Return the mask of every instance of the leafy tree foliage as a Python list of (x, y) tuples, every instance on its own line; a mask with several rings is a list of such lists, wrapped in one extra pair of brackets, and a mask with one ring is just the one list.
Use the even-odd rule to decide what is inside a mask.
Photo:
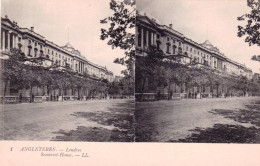
[[(89, 95), (93, 97), (99, 93), (107, 96), (107, 83), (109, 83), (96, 78), (94, 78), (86, 73), (82, 74), (72, 71), (68, 66), (61, 68), (58, 64), (54, 64), (49, 67), (43, 67), (41, 62), (37, 60), (33, 61), (25, 58), (24, 54), (18, 49), (12, 49), (10, 55), (5, 59), (1, 59), (2, 66), (2, 77), (4, 84), (4, 98), (6, 94), (7, 87), (10, 82), (15, 83), (11, 85), (11, 86), (19, 90), (25, 89), (30, 90), (30, 101), (32, 101), (32, 92), (34, 87), (40, 87), (48, 90), (43, 92), (43, 95), (49, 95), (54, 91), (54, 95), (59, 95), (63, 96), (67, 89), (78, 90), (78, 99), (82, 98), (82, 91), (85, 92), (89, 89)], [(58, 94), (55, 92), (59, 90)]]
[(12, 80), (15, 80), (15, 82), (21, 82), (21, 73), (23, 72), (24, 66), (23, 62), (25, 61), (25, 57), (23, 53), (20, 50), (16, 49), (12, 49), (9, 56), (8, 55), (7, 59), (2, 60), (2, 77), (4, 81), (4, 96), (6, 95), (6, 91), (8, 83), (9, 82)]
[[(249, 45), (250, 46), (255, 45), (260, 46), (260, 0), (247, 0), (247, 6), (251, 8), (251, 12), (249, 13), (247, 13), (237, 18), (238, 21), (243, 21), (247, 23), (244, 27), (239, 25), (238, 28), (238, 37), (242, 37), (245, 36), (245, 43), (246, 41)], [(252, 57), (252, 60), (259, 61), (260, 61), (260, 55), (256, 55)]]
[(134, 72), (135, 49), (134, 47), (135, 43), (135, 34), (134, 30), (135, 24), (135, 0), (125, 0), (121, 1), (111, 0), (110, 3), (110, 8), (113, 12), (113, 15), (106, 18), (100, 21), (101, 24), (109, 24), (110, 27), (107, 29), (102, 28), (101, 31), (101, 35), (99, 39), (104, 40), (108, 39), (108, 43), (106, 43), (112, 47), (112, 49), (119, 48), (123, 50), (125, 50), (125, 57), (121, 58), (117, 58), (113, 61), (120, 64), (125, 65), (126, 65), (128, 70), (122, 72), (124, 73), (122, 74), (129, 75), (133, 78)]

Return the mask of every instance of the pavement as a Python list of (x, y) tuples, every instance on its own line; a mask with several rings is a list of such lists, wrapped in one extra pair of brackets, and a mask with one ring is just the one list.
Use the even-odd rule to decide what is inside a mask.
[[(99, 132), (106, 131), (106, 137), (96, 138), (90, 137), (84, 140), (85, 141), (111, 141), (111, 133), (113, 133), (113, 137), (126, 127), (129, 131), (129, 123), (122, 127), (122, 126), (115, 125), (115, 120), (110, 123), (103, 123), (111, 119), (97, 120), (96, 116), (105, 115), (109, 118), (113, 117), (121, 119), (121, 115), (128, 116), (133, 117), (134, 113), (134, 100), (116, 99), (114, 100), (100, 100), (78, 101), (52, 102), (38, 103), (31, 103), (13, 104), (1, 105), (0, 118), (1, 118), (0, 131), (2, 134), (2, 139), (7, 140), (34, 140), (47, 141), (51, 140), (66, 141), (82, 141), (78, 136), (79, 134), (78, 129), (88, 129), (84, 131), (92, 133), (95, 129), (95, 133)], [(89, 116), (77, 116), (80, 115), (85, 114)], [(125, 136), (119, 141), (124, 141)], [(83, 133), (86, 135), (92, 135), (88, 133)]]
[[(136, 110), (135, 114), (136, 126), (136, 142), (186, 142), (185, 139), (196, 136), (195, 134), (199, 135), (203, 131), (209, 129), (213, 132), (215, 125), (226, 125), (244, 127), (245, 129), (252, 127), (256, 129), (254, 134), (256, 134), (253, 142), (260, 142), (259, 131), (259, 126), (255, 125), (252, 121), (239, 121), (233, 118), (230, 118), (223, 114), (217, 113), (212, 113), (212, 110), (230, 110), (231, 113), (247, 109), (247, 106), (260, 101), (259, 97), (249, 97), (245, 98), (226, 98), (192, 99), (183, 99), (166, 101), (166, 100), (151, 102), (142, 102), (136, 103)], [(259, 114), (255, 114), (254, 121), (260, 122), (260, 111), (259, 102), (258, 107), (254, 107), (253, 113), (257, 112)], [(226, 140), (215, 140), (213, 141), (232, 142), (231, 138), (226, 138)], [(203, 139), (206, 142), (213, 142), (211, 137), (209, 140)], [(221, 136), (223, 133), (213, 134)], [(240, 137), (239, 132), (235, 137)], [(204, 134), (204, 138), (209, 135)], [(199, 139), (191, 141), (200, 141)], [(243, 143), (243, 139), (239, 141)]]
[(121, 142), (203, 142), (234, 143), (260, 143), (260, 97), (226, 98), (192, 99), (163, 100), (152, 102), (136, 102), (124, 99), (106, 100), (73, 101), (55, 102), (14, 104), (0, 105), (0, 131), (2, 140), (23, 140), (56, 141)]

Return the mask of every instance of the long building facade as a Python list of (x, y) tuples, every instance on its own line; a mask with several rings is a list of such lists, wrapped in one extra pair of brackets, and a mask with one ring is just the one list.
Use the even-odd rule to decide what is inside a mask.
[(41, 57), (48, 59), (49, 63), (46, 65), (50, 65), (54, 63), (59, 65), (61, 67), (65, 67), (65, 65), (69, 65), (70, 68), (74, 71), (82, 74), (86, 73), (94, 78), (99, 79), (106, 79), (110, 82), (114, 82), (114, 77), (113, 72), (109, 71), (106, 67), (100, 66), (89, 61), (81, 54), (79, 50), (75, 49), (69, 42), (64, 46), (60, 46), (48, 40), (43, 36), (34, 31), (34, 27), (29, 28), (23, 28), (18, 26), (17, 22), (10, 20), (7, 15), (3, 18), (1, 18), (1, 49), (0, 47), (1, 59), (10, 54), (10, 49), (15, 48), (19, 49), (25, 54), (26, 58), (30, 59)]
[(213, 69), (215, 69), (223, 73), (236, 76), (240, 76), (241, 75), (247, 77), (247, 79), (252, 80), (253, 78), (253, 74), (252, 70), (248, 68), (244, 65), (236, 62), (230, 59), (226, 56), (216, 47), (208, 40), (200, 44), (185, 36), (181, 33), (173, 29), (172, 24), (169, 24), (169, 26), (160, 24), (154, 19), (149, 17), (145, 14), (141, 15), (137, 12), (136, 27), (136, 52), (137, 56), (146, 56), (149, 51), (150, 46), (154, 46), (163, 51), (164, 56), (176, 56), (180, 54), (185, 55), (180, 59), (183, 64), (193, 61), (200, 65), (204, 65), (206, 64)]

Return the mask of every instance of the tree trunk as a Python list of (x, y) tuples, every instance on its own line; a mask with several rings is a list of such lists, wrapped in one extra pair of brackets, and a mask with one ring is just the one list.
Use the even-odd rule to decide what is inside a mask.
[(80, 100), (80, 88), (78, 88), (78, 100)]
[(168, 99), (169, 101), (171, 96), (169, 95), (171, 95), (170, 92), (170, 88), (171, 82), (169, 80), (168, 87)]
[(30, 85), (30, 104), (32, 101), (32, 85)]
[(211, 91), (212, 97), (213, 99), (214, 92), (213, 94), (214, 88), (213, 84), (211, 87)]
[(145, 86), (146, 78), (144, 78), (141, 91), (141, 101), (143, 101), (143, 95)]
[(217, 84), (217, 97), (219, 97), (219, 86)]
[(8, 82), (8, 80), (5, 81), (4, 91), (3, 104), (5, 104), (5, 99), (6, 93)]

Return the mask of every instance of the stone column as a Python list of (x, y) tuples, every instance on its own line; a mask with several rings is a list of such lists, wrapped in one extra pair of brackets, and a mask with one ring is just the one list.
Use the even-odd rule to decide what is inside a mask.
[(154, 42), (153, 37), (153, 32), (151, 32), (151, 37), (150, 35), (151, 39), (151, 43), (152, 47), (154, 44), (153, 40)]
[(13, 48), (16, 48), (16, 34), (13, 34)]
[(143, 27), (141, 30), (141, 48), (144, 48), (143, 41), (144, 43), (143, 39), (144, 35), (143, 34)]
[(9, 50), (10, 42), (10, 36), (9, 38), (10, 34), (9, 31), (6, 31), (7, 34), (5, 40), (7, 41), (6, 50)]
[(5, 34), (6, 34), (4, 30), (3, 31), (2, 36), (3, 34), (2, 39), (3, 41), (2, 50), (5, 50)]
[(149, 48), (149, 31), (147, 29), (146, 34), (146, 47)]
[(80, 60), (79, 62), (79, 74), (81, 71), (81, 67), (80, 69), (81, 65)]
[(154, 37), (154, 45), (157, 46), (157, 41), (156, 43), (157, 37), (156, 32), (153, 37)]

